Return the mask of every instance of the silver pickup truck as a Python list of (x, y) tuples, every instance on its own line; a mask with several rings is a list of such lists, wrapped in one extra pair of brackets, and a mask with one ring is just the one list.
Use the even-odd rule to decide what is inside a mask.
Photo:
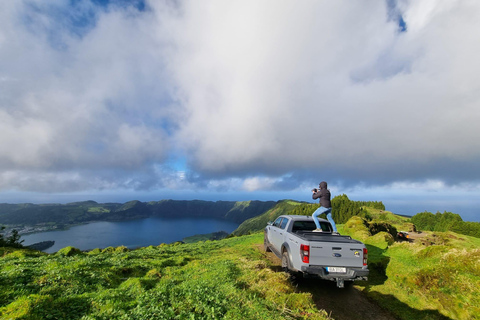
[(315, 232), (316, 226), (311, 216), (283, 215), (276, 219), (273, 223), (269, 222), (264, 231), (264, 246), (266, 251), (273, 251), (281, 260), (283, 269), (288, 272), (299, 272), (305, 277), (314, 276), (329, 280), (336, 281), (338, 287), (343, 288), (346, 281), (367, 280), (369, 272), (367, 265), (368, 250), (363, 243), (348, 236), (334, 235), (330, 224), (327, 220), (319, 219), (322, 232)]

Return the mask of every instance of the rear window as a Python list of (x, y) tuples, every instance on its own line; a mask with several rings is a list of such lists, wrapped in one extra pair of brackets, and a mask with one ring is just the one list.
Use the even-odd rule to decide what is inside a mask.
[[(295, 221), (292, 228), (292, 232), (299, 231), (311, 231), (316, 229), (316, 224), (312, 221)], [(327, 232), (331, 232), (331, 229), (329, 223), (325, 222), (320, 222), (321, 230)]]

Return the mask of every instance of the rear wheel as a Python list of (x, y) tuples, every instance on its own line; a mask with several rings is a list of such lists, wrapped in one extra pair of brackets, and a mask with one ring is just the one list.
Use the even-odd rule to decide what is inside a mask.
[(290, 273), (290, 262), (287, 250), (282, 253), (282, 259), (281, 263), (283, 271)]
[(285, 250), (282, 254), (281, 264), (282, 266), (282, 270), (288, 274), (289, 275), (289, 279), (293, 285), (297, 286), (302, 280), (303, 279), (303, 275), (302, 273), (297, 271), (293, 271), (288, 252)]

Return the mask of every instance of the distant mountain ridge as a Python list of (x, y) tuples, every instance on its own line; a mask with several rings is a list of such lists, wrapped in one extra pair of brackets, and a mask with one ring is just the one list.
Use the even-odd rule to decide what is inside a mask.
[(7, 225), (70, 225), (93, 221), (120, 221), (153, 217), (170, 218), (195, 217), (225, 219), (233, 222), (240, 223), (248, 219), (263, 213), (278, 203), (274, 201), (221, 201), (185, 200), (165, 200), (146, 202), (135, 200), (124, 203), (98, 203), (91, 200), (80, 202), (75, 202), (64, 204), (34, 204), (30, 203), (14, 204), (0, 203), (0, 224)]

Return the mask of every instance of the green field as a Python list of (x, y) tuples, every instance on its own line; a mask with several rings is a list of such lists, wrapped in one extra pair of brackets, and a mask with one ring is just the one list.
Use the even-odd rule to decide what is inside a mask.
[[(260, 248), (263, 242), (263, 232), (219, 240), (183, 244), (177, 243), (130, 250), (124, 247), (100, 249), (83, 252), (69, 246), (52, 255), (26, 249), (0, 248), (0, 319), (328, 319), (326, 311), (317, 309), (311, 293), (298, 290), (289, 277), (270, 262)], [(395, 242), (391, 230), (407, 230), (415, 227), (408, 218), (396, 216), (385, 210), (368, 209), (369, 220), (355, 216), (339, 227), (340, 232), (365, 242), (369, 251), (370, 280), (356, 283), (355, 288), (335, 290), (360, 290), (382, 307), (400, 319), (480, 319), (480, 239), (450, 232), (423, 232), (415, 242)], [(267, 213), (270, 218), (282, 211)]]
[(83, 253), (69, 247), (51, 255), (26, 250), (0, 249), (0, 319), (6, 319), (303, 319), (326, 319), (325, 313), (316, 309), (309, 294), (295, 293), (285, 273), (271, 270), (255, 244), (262, 242), (262, 234), (191, 244), (175, 244), (144, 248), (130, 251), (123, 247), (99, 250)]
[[(413, 242), (395, 242), (393, 238), (384, 231), (372, 236), (360, 218), (354, 216), (340, 229), (342, 233), (347, 234), (364, 242), (369, 250), (369, 268), (371, 272), (368, 282), (358, 287), (383, 307), (402, 319), (480, 319), (480, 239), (451, 232), (434, 232), (410, 233), (419, 237)], [(372, 222), (387, 222), (399, 230), (407, 230), (413, 226), (409, 219), (394, 215), (389, 212), (379, 210), (369, 209), (370, 214), (375, 218)]]

